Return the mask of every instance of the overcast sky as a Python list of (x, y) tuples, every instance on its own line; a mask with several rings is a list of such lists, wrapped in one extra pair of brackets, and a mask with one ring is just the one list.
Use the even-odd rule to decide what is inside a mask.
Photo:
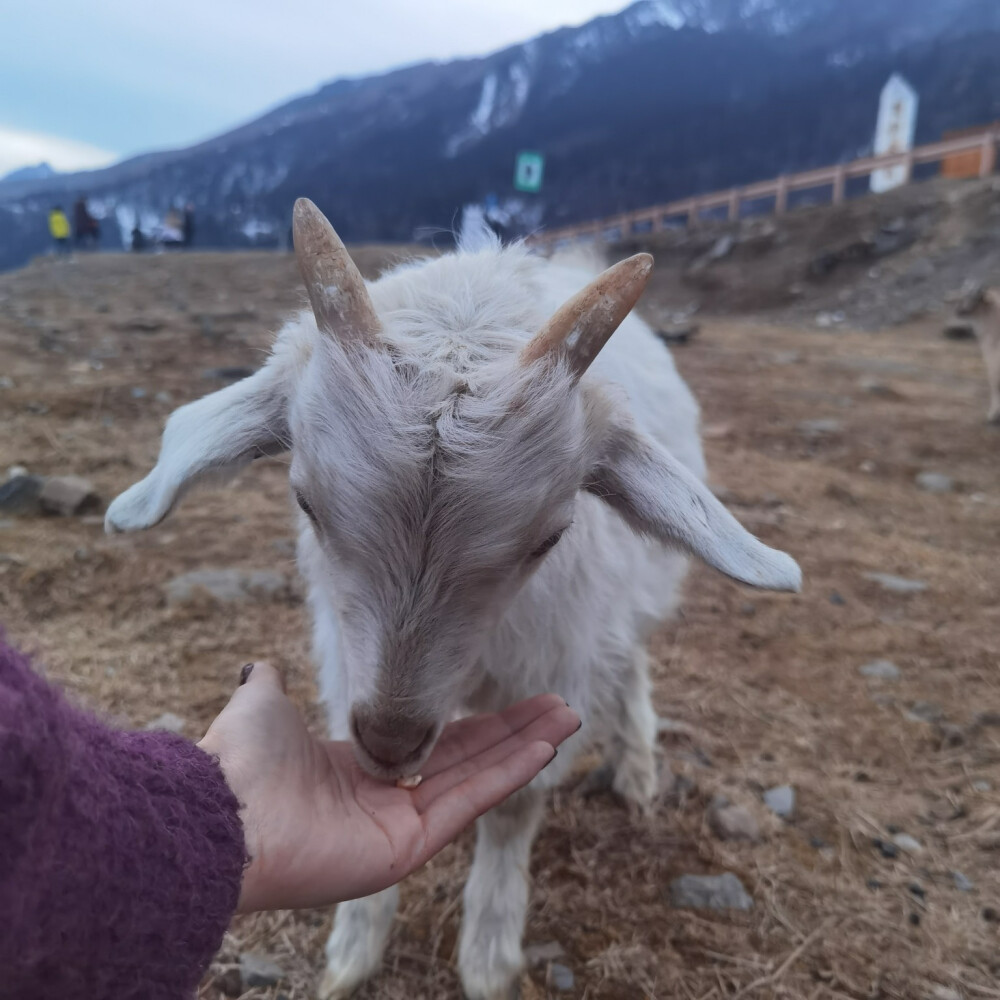
[(414, 61), (480, 54), (565, 24), (576, 24), (625, 6), (628, 0), (285, 0), (163, 0), (156, 4), (124, 0), (40, 0), (4, 4), (0, 20), (0, 176), (16, 167), (47, 160), (59, 171), (95, 167), (138, 152), (184, 145), (212, 135), (332, 79), (375, 72)]

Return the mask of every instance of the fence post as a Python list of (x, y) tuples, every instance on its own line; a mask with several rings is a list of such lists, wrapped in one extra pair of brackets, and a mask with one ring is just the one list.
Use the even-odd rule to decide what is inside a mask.
[(700, 199), (696, 198), (692, 198), (689, 203), (687, 212), (688, 228), (697, 228), (701, 223), (701, 208)]
[(836, 168), (833, 182), (832, 203), (838, 205), (844, 202), (846, 195), (846, 188), (847, 172), (845, 164), (839, 164)]
[(783, 214), (787, 211), (788, 203), (788, 180), (785, 175), (781, 175), (777, 180), (777, 185), (775, 199), (775, 214), (779, 215)]
[(731, 222), (739, 221), (742, 201), (740, 188), (733, 188), (730, 193), (728, 207), (728, 220)]
[(906, 152), (904, 167), (904, 183), (908, 184), (913, 180), (914, 158), (914, 152), (912, 148)]
[(990, 130), (983, 138), (983, 143), (980, 161), (980, 177), (985, 178), (990, 176), (995, 172), (997, 160), (996, 133)]

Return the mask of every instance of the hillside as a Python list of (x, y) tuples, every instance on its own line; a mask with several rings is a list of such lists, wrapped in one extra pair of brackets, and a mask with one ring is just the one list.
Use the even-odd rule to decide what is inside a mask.
[[(419, 64), (372, 77), (338, 80), (211, 141), (187, 149), (149, 154), (97, 172), (0, 184), (0, 269), (17, 265), (47, 248), (44, 214), (51, 203), (85, 193), (104, 217), (104, 246), (120, 246), (138, 217), (146, 228), (161, 218), (171, 203), (193, 201), (198, 217), (198, 244), (203, 247), (277, 246), (286, 243), (291, 203), (308, 194), (330, 215), (347, 240), (409, 240), (421, 229), (451, 230), (461, 204), (495, 193), (520, 215), (522, 226), (554, 225), (849, 158), (867, 150), (871, 142), (878, 91), (893, 70), (903, 72), (923, 94), (917, 141), (936, 139), (945, 130), (1000, 117), (1000, 5), (982, 0), (688, 0), (640, 0), (620, 13), (539, 37), (482, 58)], [(517, 150), (540, 149), (548, 157), (543, 194), (512, 199), (512, 163)]]

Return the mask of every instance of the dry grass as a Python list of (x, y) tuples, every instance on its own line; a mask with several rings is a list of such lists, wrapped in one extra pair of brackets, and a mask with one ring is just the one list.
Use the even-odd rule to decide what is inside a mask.
[[(1000, 435), (981, 426), (986, 394), (975, 347), (942, 342), (928, 325), (879, 334), (827, 334), (728, 322), (708, 323), (699, 340), (675, 356), (704, 404), (710, 465), (729, 505), (754, 532), (800, 557), (808, 585), (800, 597), (752, 593), (699, 568), (692, 575), (683, 616), (654, 641), (657, 707), (687, 726), (663, 736), (663, 750), (692, 786), (680, 803), (664, 802), (649, 819), (636, 819), (609, 796), (583, 800), (569, 789), (556, 795), (537, 844), (527, 942), (560, 942), (582, 998), (869, 998), (1000, 997), (997, 923), (983, 918), (986, 907), (1000, 908), (1000, 730), (975, 719), (1000, 707), (1000, 566)], [(169, 523), (147, 535), (108, 539), (92, 519), (0, 521), (0, 589), (0, 619), (77, 697), (137, 726), (168, 710), (182, 715), (195, 738), (231, 692), (241, 662), (268, 656), (289, 672), (291, 692), (317, 721), (302, 605), (295, 596), (263, 606), (167, 608), (162, 582), (196, 566), (286, 567), (291, 574), (289, 506), (281, 462), (271, 462), (186, 502)], [(146, 471), (155, 454), (161, 423), (173, 405), (213, 387), (197, 373), (216, 364), (254, 364), (282, 312), (300, 301), (292, 263), (282, 256), (105, 258), (41, 265), (0, 279), (0, 368), (16, 385), (0, 391), (0, 469), (19, 461), (42, 473), (70, 471), (89, 476), (107, 499)], [(408, 883), (382, 977), (360, 993), (367, 1000), (458, 997), (455, 958), (460, 892), (471, 844), (468, 834)], [(286, 983), (246, 997), (310, 998), (330, 914), (263, 914), (236, 921), (200, 995), (214, 1000), (241, 950), (265, 951), (288, 971)], [(756, 899), (749, 915), (670, 910), (664, 890), (676, 874), (736, 871)], [(719, 791), (755, 810), (766, 834), (761, 844), (723, 843), (711, 835), (705, 820), (707, 803)], [(786, 781), (799, 793), (794, 820), (784, 824), (763, 810), (760, 791)], [(886, 593), (862, 575), (874, 569), (924, 579), (929, 590), (909, 597)], [(886, 860), (871, 844), (895, 827), (918, 838), (923, 853)], [(949, 473), (959, 485), (954, 493), (934, 496), (915, 489), (912, 477), (924, 468)], [(896, 683), (866, 682), (856, 668), (875, 658), (891, 658), (903, 671)], [(523, 978), (525, 1000), (556, 996), (540, 966)], [(918, 701), (935, 703), (955, 731), (907, 717)], [(796, 424), (820, 417), (841, 421), (836, 433), (805, 437)], [(128, 329), (133, 317), (153, 315), (164, 324), (153, 333)], [(860, 387), (865, 376), (887, 383), (881, 395)], [(973, 881), (971, 893), (955, 888), (955, 870)]]

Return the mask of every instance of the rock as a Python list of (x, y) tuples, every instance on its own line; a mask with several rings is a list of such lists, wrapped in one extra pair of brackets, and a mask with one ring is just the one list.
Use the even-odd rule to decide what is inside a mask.
[(899, 594), (914, 594), (923, 592), (928, 589), (928, 584), (924, 581), (908, 579), (890, 574), (875, 572), (867, 572), (862, 575), (867, 579), (878, 584), (885, 590)]
[(164, 390), (156, 393), (154, 397), (155, 401), (159, 403), (168, 404), (172, 403), (173, 398), (170, 392)]
[(212, 368), (203, 370), (202, 375), (203, 379), (235, 382), (251, 376), (256, 373), (256, 369), (248, 366), (222, 366), (224, 367)]
[(794, 811), (795, 805), (795, 791), (790, 785), (784, 785), (771, 788), (764, 792), (763, 799), (766, 806), (777, 815), (782, 818), (790, 818)]
[(898, 857), (899, 849), (896, 844), (884, 840), (880, 838), (875, 838), (872, 842), (874, 847), (879, 850), (883, 857), (889, 859), (894, 859)]
[(974, 325), (966, 320), (958, 319), (952, 319), (946, 323), (942, 331), (942, 335), (947, 339), (959, 341), (975, 339), (976, 334)]
[(886, 660), (875, 660), (863, 665), (859, 669), (859, 673), (863, 676), (871, 679), (884, 680), (897, 680), (902, 675), (900, 670), (893, 662)]
[(781, 350), (773, 353), (772, 358), (773, 364), (780, 366), (788, 366), (798, 363), (801, 359), (801, 352), (790, 350)]
[(920, 488), (930, 493), (943, 494), (952, 492), (954, 489), (954, 480), (950, 477), (944, 474), (929, 472), (920, 472), (915, 479), (916, 485)]
[(141, 387), (133, 387), (130, 391), (131, 397), (136, 400), (145, 398), (148, 394), (146, 389)]
[(966, 741), (966, 736), (962, 727), (956, 724), (947, 722), (940, 722), (937, 727), (942, 747), (952, 748), (963, 746)]
[(977, 779), (972, 782), (972, 786), (974, 790), (981, 793), (992, 791), (992, 786), (990, 782), (984, 779)]
[(916, 721), (930, 723), (939, 723), (943, 718), (943, 711), (938, 704), (921, 701), (913, 704), (906, 714), (911, 721)]
[(135, 317), (115, 323), (115, 328), (124, 332), (132, 332), (153, 333), (162, 329), (165, 324), (163, 320), (155, 317)]
[(864, 391), (872, 395), (888, 400), (902, 400), (904, 396), (885, 382), (870, 376), (863, 376), (859, 381), (859, 387)]
[(244, 952), (239, 957), (240, 972), (244, 990), (275, 985), (283, 978), (285, 974), (282, 968), (266, 956), (254, 953)]
[(148, 731), (157, 730), (162, 730), (178, 734), (183, 733), (186, 723), (183, 718), (171, 712), (165, 712), (145, 725), (144, 729)]
[(971, 892), (974, 888), (973, 883), (963, 873), (956, 871), (951, 872), (954, 885), (957, 890), (963, 892)]
[(713, 802), (708, 815), (709, 825), (715, 834), (722, 840), (731, 841), (743, 840), (753, 842), (760, 840), (759, 825), (751, 813), (741, 806), (729, 804), (726, 800)]
[(930, 996), (932, 1000), (964, 1000), (963, 995), (958, 991), (950, 987), (944, 986), (936, 983), (932, 988)]
[(797, 430), (802, 434), (808, 437), (816, 437), (839, 432), (842, 426), (841, 421), (834, 419), (814, 419), (800, 422), (797, 426)]
[(287, 580), (283, 574), (270, 570), (245, 570), (233, 569), (201, 569), (182, 574), (165, 584), (167, 603), (173, 605), (186, 603), (205, 593), (224, 604), (259, 598), (275, 597), (287, 588)]
[(14, 476), (0, 485), (0, 512), (16, 515), (34, 515), (41, 512), (40, 495), (45, 482), (42, 478), (30, 475)]
[(0, 376), (0, 389), (12, 389), (15, 385), (14, 380), (7, 376)]
[(21, 465), (13, 465), (8, 468), (6, 476), (6, 480), (10, 480), (16, 478), (30, 475), (29, 470), (25, 467)]
[(693, 875), (684, 875), (672, 880), (669, 889), (670, 904), (677, 908), (724, 910), (731, 909), (747, 911), (753, 908), (753, 901), (736, 875), (728, 872), (717, 876)]
[(100, 499), (91, 483), (84, 478), (70, 475), (46, 478), (39, 499), (43, 512), (60, 516), (72, 516), (92, 510), (100, 505)]
[(843, 312), (835, 312), (823, 311), (818, 313), (815, 319), (816, 326), (822, 329), (829, 329), (840, 323), (844, 322), (845, 318)]
[(574, 989), (574, 976), (572, 971), (564, 965), (557, 963), (553, 963), (549, 968), (548, 982), (559, 991), (564, 992)]
[(916, 854), (922, 852), (923, 848), (919, 841), (910, 835), (905, 833), (898, 833), (893, 838), (893, 842), (895, 846), (909, 854)]
[(565, 953), (563, 947), (555, 941), (538, 944), (528, 945), (524, 950), (526, 963), (532, 967), (542, 965), (562, 957)]
[(242, 977), (239, 968), (230, 968), (224, 972), (215, 976), (215, 982), (224, 994), (229, 997), (239, 997), (244, 991)]
[(730, 234), (726, 234), (719, 238), (706, 255), (709, 260), (719, 260), (729, 255), (735, 246), (735, 238)]

